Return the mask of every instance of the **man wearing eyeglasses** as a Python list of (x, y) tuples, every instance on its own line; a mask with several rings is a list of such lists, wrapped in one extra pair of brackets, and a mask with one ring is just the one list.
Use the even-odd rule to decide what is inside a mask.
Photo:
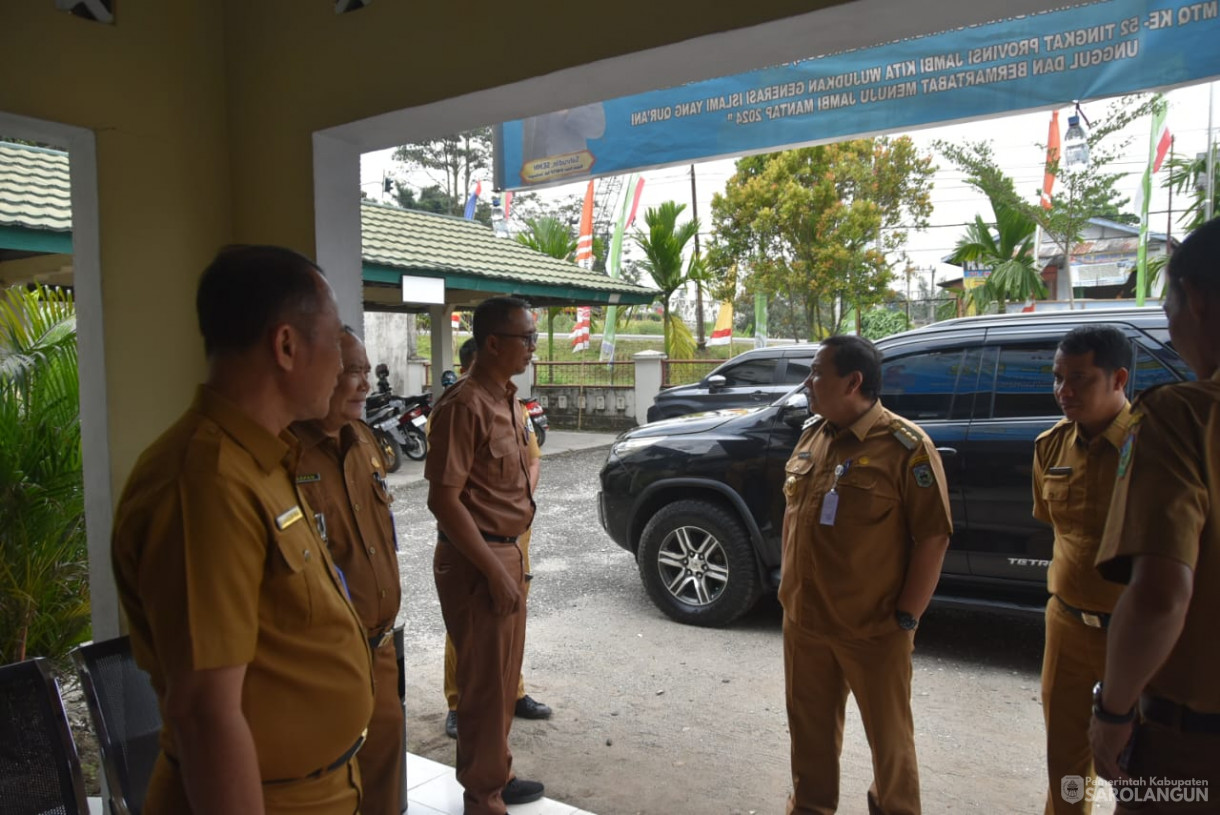
[(479, 364), (445, 391), (432, 412), (425, 477), (429, 482), (428, 506), (438, 521), (438, 542), (434, 556), (434, 576), (446, 628), (457, 654), (457, 713), (461, 723), (457, 738), (456, 778), (464, 789), (464, 812), (468, 815), (506, 815), (506, 806), (541, 799), (544, 785), (515, 777), (508, 742), (522, 661), (525, 630), (524, 588), (527, 576), (518, 539), (531, 525), (535, 509), (529, 477), (528, 440), (511, 378), (525, 371), (536, 347), (537, 333), (526, 303), (516, 298), (496, 297), (483, 302), (474, 311), (473, 328)]

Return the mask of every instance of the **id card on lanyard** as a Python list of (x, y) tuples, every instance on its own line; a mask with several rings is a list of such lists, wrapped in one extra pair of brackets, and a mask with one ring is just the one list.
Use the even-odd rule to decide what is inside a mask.
[(834, 526), (840, 496), (836, 489), (841, 477), (846, 474), (852, 464), (849, 458), (834, 468), (834, 482), (830, 491), (824, 496), (819, 521), (821, 525)]

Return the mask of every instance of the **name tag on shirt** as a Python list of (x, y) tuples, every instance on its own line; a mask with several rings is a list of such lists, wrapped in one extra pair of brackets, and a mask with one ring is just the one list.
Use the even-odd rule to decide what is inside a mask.
[(1061, 475), (1071, 475), (1073, 468), (1070, 466), (1057, 466), (1048, 468), (1048, 475), (1056, 476)]
[(283, 531), (302, 518), (303, 514), (299, 506), (295, 506), (275, 517), (275, 525), (279, 531)]
[(820, 524), (823, 525), (833, 526), (835, 521), (839, 499), (839, 494), (833, 491), (828, 493), (824, 497), (820, 517)]

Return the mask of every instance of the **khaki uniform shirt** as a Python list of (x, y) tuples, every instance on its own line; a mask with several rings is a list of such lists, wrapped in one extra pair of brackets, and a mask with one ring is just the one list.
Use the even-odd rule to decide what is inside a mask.
[(430, 448), (425, 467), (425, 479), (449, 487), (462, 487), (461, 500), (481, 532), (509, 537), (521, 536), (532, 523), (535, 507), (528, 481), (529, 449), (526, 430), (522, 425), (522, 412), (515, 398), (516, 388), (511, 382), (506, 387), (479, 377), (477, 367), (474, 373), (461, 378), (444, 392), (432, 412), (429, 439)]
[(1130, 405), (1124, 404), (1122, 410), (1101, 435), (1089, 440), (1083, 438), (1076, 423), (1065, 419), (1038, 437), (1035, 443), (1033, 474), (1033, 515), (1054, 527), (1053, 557), (1048, 572), (1048, 590), (1075, 608), (1105, 613), (1112, 612), (1122, 587), (1102, 578), (1094, 565), (1110, 503), (1121, 448), (1130, 430)]
[(1132, 557), (1154, 555), (1171, 558), (1193, 569), (1194, 589), (1182, 632), (1172, 652), (1148, 685), (1148, 691), (1202, 712), (1220, 713), (1220, 649), (1216, 648), (1217, 625), (1220, 620), (1220, 370), (1208, 380), (1164, 386), (1146, 391), (1135, 401), (1130, 434), (1121, 451), (1114, 493), (1097, 561), (1102, 575), (1122, 583), (1130, 579)]
[[(779, 597), (788, 619), (805, 630), (823, 635), (864, 638), (896, 631), (895, 613), (914, 543), (934, 536), (951, 534), (952, 524), (946, 482), (939, 454), (924, 432), (914, 424), (891, 413), (879, 401), (851, 426), (839, 430), (823, 420), (810, 420), (786, 466), (782, 569)], [(837, 501), (832, 523), (823, 523), (832, 488)]]
[(393, 499), (387, 488), (383, 460), (370, 429), (362, 422), (351, 423), (341, 428), (338, 442), (327, 435), (318, 422), (295, 423), (291, 429), (301, 442), (301, 454), (296, 473), (298, 487), (315, 511), (322, 515), (332, 558), (343, 573), (351, 599), (368, 633), (373, 636), (393, 627), (401, 602), (401, 585), (396, 538), (390, 506)]
[[(347, 598), (313, 521), (313, 512), (299, 496), (290, 473), (295, 466), (295, 440), (288, 432), (276, 438), (211, 389), (201, 387), (191, 408), (142, 454), (129, 478), (116, 513), (111, 553), (120, 599), (129, 621), (134, 658), (149, 674), (163, 706), (168, 675), (182, 671), (246, 665), (242, 704), (257, 750), (262, 779), (297, 779), (330, 764), (352, 746), (369, 721), (373, 702), (371, 659), (363, 626)], [(172, 725), (162, 712), (161, 748), (172, 757), (177, 755)]]

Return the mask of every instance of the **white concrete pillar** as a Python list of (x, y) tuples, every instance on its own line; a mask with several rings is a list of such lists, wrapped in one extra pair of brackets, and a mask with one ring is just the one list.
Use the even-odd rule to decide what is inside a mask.
[(432, 391), (434, 399), (439, 397), (443, 390), (441, 379), (444, 371), (451, 370), (457, 373), (453, 357), (453, 342), (451, 317), (454, 310), (451, 305), (429, 306), (431, 330)]
[(646, 422), (647, 412), (654, 402), (654, 398), (661, 389), (663, 381), (663, 362), (667, 359), (667, 355), (661, 351), (647, 350), (636, 353), (633, 357), (635, 368), (635, 419), (641, 424)]

